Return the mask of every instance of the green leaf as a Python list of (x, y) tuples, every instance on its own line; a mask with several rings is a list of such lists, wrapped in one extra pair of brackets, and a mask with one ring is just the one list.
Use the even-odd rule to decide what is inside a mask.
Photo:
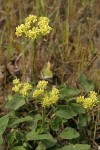
[(74, 150), (90, 150), (90, 148), (91, 146), (87, 144), (77, 144), (74, 148)]
[(47, 139), (49, 140), (45, 139), (47, 140), (42, 140), (43, 145), (47, 148), (50, 148), (54, 146), (55, 144), (56, 146), (57, 141), (54, 139)]
[(3, 142), (3, 139), (1, 135), (0, 136), (0, 146)]
[(11, 99), (13, 100), (8, 101), (6, 104), (5, 108), (12, 110), (17, 110), (18, 109), (25, 104), (25, 101), (20, 94), (18, 94), (14, 95), (15, 96)]
[(12, 144), (16, 138), (16, 132), (18, 131), (15, 130), (7, 134), (7, 138), (10, 144)]
[(9, 119), (9, 116), (7, 115), (5, 116), (4, 116), (0, 118), (0, 137), (2, 135), (7, 127)]
[(55, 112), (56, 116), (58, 116), (65, 119), (68, 119), (73, 118), (71, 117), (78, 115), (69, 107), (71, 106), (65, 105), (58, 105)]
[(80, 90), (76, 88), (71, 87), (67, 87), (63, 86), (64, 87), (59, 88), (60, 93), (60, 97), (61, 99), (68, 98), (76, 96), (80, 94)]
[(91, 146), (87, 144), (78, 144), (74, 145), (65, 146), (60, 150), (90, 150), (90, 148)]
[(60, 149), (63, 150), (74, 150), (72, 145), (68, 145), (70, 146), (65, 146), (62, 148)]
[(17, 146), (12, 149), (13, 150), (28, 150), (22, 146)]
[(46, 140), (44, 139), (52, 140), (53, 139), (52, 135), (48, 133), (49, 134), (42, 134), (38, 135), (35, 131), (30, 131), (32, 132), (27, 133), (26, 137), (27, 141), (32, 140), (36, 141), (39, 140)]
[(60, 135), (61, 138), (66, 139), (70, 139), (68, 140), (72, 139), (77, 138), (80, 136), (78, 132), (73, 128), (67, 127), (67, 129), (66, 127)]
[(26, 117), (21, 118), (23, 117), (16, 119), (17, 120), (10, 125), (11, 126), (13, 126), (20, 123), (24, 122), (28, 122), (33, 120), (34, 119), (30, 116), (26, 116)]
[(73, 111), (78, 114), (84, 114), (85, 112), (85, 110), (82, 106), (82, 105), (75, 103), (70, 103), (70, 106)]
[(52, 130), (57, 131), (59, 131), (59, 128), (62, 124), (62, 119), (60, 117), (56, 116), (55, 116), (51, 122), (50, 127), (51, 125)]
[(40, 114), (36, 114), (33, 119), (33, 121), (29, 122), (28, 126), (30, 130), (35, 130), (36, 129), (38, 125), (38, 121), (41, 120), (42, 120), (42, 116)]
[(61, 150), (62, 146), (57, 143), (56, 145), (52, 147), (52, 150)]
[(87, 118), (88, 122), (89, 123), (91, 119), (92, 118), (88, 115), (86, 119), (86, 116), (86, 114), (81, 114), (80, 116), (79, 114), (78, 121), (78, 126), (85, 127), (83, 126), (87, 126), (87, 122), (86, 120)]
[(88, 92), (92, 90), (94, 90), (94, 86), (92, 82), (83, 74), (81, 74), (80, 77), (80, 81), (81, 85), (85, 88), (86, 92)]

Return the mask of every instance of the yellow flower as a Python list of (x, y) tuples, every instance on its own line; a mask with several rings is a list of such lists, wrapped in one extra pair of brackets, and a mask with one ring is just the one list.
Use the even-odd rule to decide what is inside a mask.
[(12, 91), (17, 92), (19, 92), (20, 89), (22, 85), (21, 86), (20, 80), (16, 78), (16, 79), (13, 80), (13, 84), (16, 86), (12, 87)]
[(34, 23), (37, 21), (37, 16), (33, 15), (29, 15), (25, 20), (25, 23), (31, 23), (29, 24)]
[(36, 98), (40, 96), (44, 93), (44, 89), (36, 89), (33, 93), (33, 98)]
[(20, 80), (16, 78), (16, 79), (13, 80), (13, 84), (17, 84), (21, 81)]
[(31, 84), (30, 84), (27, 82), (26, 81), (23, 85), (22, 90), (21, 88), (20, 93), (24, 96), (22, 97), (26, 97), (28, 94), (29, 90), (33, 89), (32, 88)]
[(83, 103), (84, 101), (84, 96), (81, 96), (77, 97), (76, 101), (78, 102), (76, 103)]
[(28, 37), (32, 39), (37, 39), (39, 36), (48, 34), (51, 30), (51, 27), (49, 25), (50, 20), (46, 17), (40, 17), (38, 22), (37, 16), (33, 15), (29, 15), (25, 20), (25, 24), (21, 24), (20, 26), (16, 27), (16, 33), (14, 33), (18, 36), (22, 36), (23, 33), (26, 37)]
[(21, 36), (22, 36), (23, 33), (25, 33), (25, 25), (23, 24), (19, 25), (21, 26), (16, 27), (16, 32), (14, 33), (18, 36), (16, 37)]
[(57, 102), (59, 98), (59, 90), (54, 87), (53, 86), (51, 93), (50, 91), (50, 95), (45, 94), (42, 102), (42, 107), (47, 107), (56, 103), (57, 103)]
[(32, 29), (27, 31), (26, 33), (26, 37), (28, 37), (32, 39), (35, 39), (40, 36), (40, 29), (36, 28), (38, 27), (33, 27)]
[(45, 35), (49, 33), (52, 29), (49, 25), (50, 20), (46, 17), (40, 17), (39, 20), (38, 25), (42, 34)]
[(88, 109), (92, 107), (92, 103), (90, 98), (88, 97), (89, 98), (85, 98), (84, 102), (82, 103), (84, 104), (82, 104), (85, 109)]
[(37, 88), (45, 89), (48, 83), (48, 81), (42, 80), (41, 82), (40, 80), (37, 86)]
[(95, 91), (90, 91), (89, 97), (90, 97), (93, 102), (94, 102), (98, 101), (97, 94)]
[(49, 100), (49, 97), (46, 93), (43, 98), (41, 103), (42, 105), (42, 107), (50, 106), (50, 104), (51, 104)]
[(89, 97), (84, 98), (84, 96), (82, 96), (78, 97), (76, 101), (78, 102), (76, 103), (81, 103), (84, 108), (87, 109), (91, 109), (98, 104), (99, 100), (98, 102), (97, 93), (94, 91), (90, 91), (89, 95), (87, 96)]
[(20, 84), (22, 83), (18, 83), (18, 84), (13, 87), (12, 86), (12, 91), (16, 92), (20, 92), (19, 91), (22, 85)]

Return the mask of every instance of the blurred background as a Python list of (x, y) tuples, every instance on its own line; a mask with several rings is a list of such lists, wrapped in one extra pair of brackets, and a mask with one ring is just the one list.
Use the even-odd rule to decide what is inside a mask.
[(33, 48), (33, 41), (24, 37), (16, 37), (15, 32), (17, 26), (24, 22), (25, 18), (30, 14), (39, 16), (47, 16), (50, 20), (50, 24), (52, 28), (52, 32), (45, 37), (40, 38), (37, 42), (37, 46), (38, 52), (35, 64), (35, 70), (37, 75), (40, 80), (41, 78), (40, 73), (41, 69), (45, 66), (48, 61), (50, 62), (52, 72), (59, 81), (59, 83), (65, 84), (69, 86), (78, 87), (79, 80), (80, 74), (85, 74), (94, 84), (99, 93), (100, 88), (99, 83), (100, 85), (100, 0), (39, 0), (0, 0), (0, 107), (2, 107), (2, 103), (6, 100), (6, 95), (10, 93), (12, 85), (12, 81), (16, 76), (22, 80), (30, 80), (31, 70), (31, 64), (30, 60), (32, 56)]

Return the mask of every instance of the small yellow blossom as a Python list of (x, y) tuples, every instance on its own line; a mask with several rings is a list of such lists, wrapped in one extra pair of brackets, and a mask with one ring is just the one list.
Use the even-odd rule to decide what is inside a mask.
[(90, 91), (89, 97), (90, 97), (93, 102), (94, 102), (98, 101), (97, 94), (95, 91)]
[(22, 85), (20, 84), (22, 83), (18, 83), (18, 84), (13, 87), (12, 86), (12, 91), (16, 92), (20, 92), (19, 91)]
[(81, 96), (77, 97), (76, 101), (78, 102), (76, 103), (83, 103), (84, 101), (84, 96)]
[(20, 89), (22, 85), (21, 86), (20, 80), (16, 78), (16, 79), (13, 80), (14, 87), (12, 87), (12, 91), (17, 92), (19, 92)]
[(48, 94), (44, 94), (44, 96), (41, 103), (42, 105), (42, 107), (50, 106), (51, 105), (49, 95)]
[(50, 20), (46, 17), (40, 17), (39, 20), (38, 25), (42, 34), (44, 35), (48, 34), (51, 30), (52, 29), (49, 25)]
[(16, 78), (16, 79), (13, 80), (13, 84), (17, 84), (21, 81), (20, 80)]
[(97, 93), (94, 91), (90, 91), (89, 95), (87, 96), (89, 97), (84, 98), (84, 96), (82, 96), (78, 97), (76, 101), (78, 102), (76, 103), (81, 103), (84, 108), (87, 109), (91, 109), (98, 104), (99, 101), (98, 100)]
[(21, 82), (20, 84), (20, 80), (16, 78), (16, 79), (13, 80), (14, 87), (12, 87), (12, 91), (16, 92), (20, 92), (18, 93), (22, 94), (23, 97), (27, 96), (30, 89), (31, 91), (32, 87), (30, 83), (26, 82), (22, 84)]
[(48, 81), (42, 80), (41, 82), (40, 80), (37, 86), (37, 88), (45, 89), (48, 83)]
[(25, 23), (31, 23), (29, 24), (34, 23), (37, 21), (37, 16), (33, 15), (29, 15), (25, 20)]
[(28, 94), (29, 90), (33, 89), (32, 88), (31, 84), (30, 84), (27, 82), (26, 81), (23, 85), (22, 90), (21, 88), (20, 93), (24, 96), (22, 97), (26, 97)]
[(87, 109), (91, 108), (93, 104), (92, 103), (91, 99), (88, 97), (89, 98), (85, 98), (84, 102), (82, 104), (85, 109)]
[(44, 93), (44, 89), (36, 89), (33, 93), (33, 98), (36, 98), (40, 96)]
[(54, 87), (53, 86), (51, 93), (50, 91), (50, 95), (45, 94), (42, 102), (42, 107), (47, 107), (56, 103), (57, 103), (57, 102), (59, 98), (59, 90)]
[(33, 27), (32, 29), (27, 31), (26, 33), (26, 37), (28, 37), (32, 39), (35, 39), (40, 36), (40, 29), (36, 28), (38, 27)]
[(16, 32), (14, 33), (18, 36), (16, 37), (21, 36), (22, 36), (23, 33), (25, 33), (25, 25), (23, 24), (19, 25), (21, 26), (16, 27)]

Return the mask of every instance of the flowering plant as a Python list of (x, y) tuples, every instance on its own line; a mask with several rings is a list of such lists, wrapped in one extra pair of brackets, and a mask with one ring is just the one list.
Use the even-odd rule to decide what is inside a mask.
[(36, 42), (39, 37), (47, 35), (52, 29), (49, 24), (50, 20), (46, 17), (39, 17), (38, 19), (38, 17), (34, 15), (30, 15), (25, 19), (25, 23), (20, 25), (17, 27), (16, 26), (16, 30), (15, 35), (16, 33), (17, 37), (24, 35), (26, 38), (29, 38), (33, 40), (34, 49), (34, 53), (32, 53), (32, 62), (31, 60), (32, 64), (32, 76), (34, 79), (34, 83), (35, 81), (35, 71), (34, 66), (37, 53), (37, 47), (36, 49), (37, 42)]

